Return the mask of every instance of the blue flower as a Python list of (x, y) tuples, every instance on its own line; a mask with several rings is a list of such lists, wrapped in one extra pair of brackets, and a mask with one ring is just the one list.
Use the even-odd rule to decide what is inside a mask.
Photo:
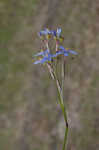
[(39, 37), (40, 36), (51, 34), (51, 31), (49, 29), (45, 28), (45, 29), (40, 31), (39, 33)]
[(69, 54), (70, 53), (75, 55), (79, 54), (78, 53), (72, 50), (66, 50), (63, 46), (59, 46), (60, 51), (59, 49), (54, 56), (58, 57), (56, 56), (63, 54), (64, 56), (68, 56)]
[(57, 28), (57, 36), (60, 37), (62, 31), (61, 28)]
[(60, 37), (61, 36), (61, 32), (62, 32), (61, 28), (57, 28), (57, 31), (53, 30), (52, 32), (51, 30), (52, 35), (56, 37)]
[(35, 56), (45, 56), (50, 52), (48, 48), (47, 50), (40, 52), (34, 55)]
[(51, 54), (48, 48), (47, 50), (46, 50), (42, 52), (38, 53), (35, 55), (33, 56), (43, 56), (43, 58), (34, 62), (34, 64), (40, 64), (38, 63), (42, 64), (48, 61), (52, 61), (52, 57), (53, 58), (57, 56), (55, 54)]
[(62, 55), (63, 53), (64, 56), (68, 56), (68, 55), (67, 51), (66, 53), (60, 50), (56, 52), (55, 56), (57, 57), (58, 55)]
[(51, 61), (53, 59), (50, 57), (45, 57), (40, 60), (35, 61), (34, 64), (42, 64), (46, 62), (47, 61)]
[(69, 49), (67, 51), (63, 46), (59, 46), (59, 47), (61, 51), (62, 49), (63, 53), (67, 53), (69, 54), (70, 53), (75, 55), (79, 54), (78, 53), (74, 51)]
[(52, 58), (57, 56), (54, 56), (50, 54), (49, 55), (44, 57), (41, 59), (34, 62), (34, 64), (42, 64), (46, 62), (52, 61)]

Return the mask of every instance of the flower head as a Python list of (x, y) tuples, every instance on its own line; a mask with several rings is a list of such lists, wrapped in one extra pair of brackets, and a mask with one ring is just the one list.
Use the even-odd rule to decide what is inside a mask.
[(76, 51), (68, 49), (66, 50), (63, 46), (59, 46), (60, 50), (64, 52), (62, 53), (68, 53), (69, 54), (70, 53), (76, 55), (78, 54)]
[(51, 31), (52, 35), (56, 37), (60, 37), (62, 31), (61, 28), (57, 28), (57, 30), (53, 30)]
[[(52, 59), (60, 55), (68, 56), (70, 54), (76, 55), (79, 54), (75, 51), (70, 49), (66, 49), (62, 46), (60, 44), (63, 39), (63, 37), (61, 35), (62, 30), (61, 28), (57, 28), (57, 30), (50, 30), (46, 28), (45, 29), (40, 31), (39, 34), (39, 35), (43, 41), (43, 44), (45, 44), (46, 50), (44, 50), (34, 55), (34, 57), (39, 57), (39, 56), (41, 57), (40, 60), (35, 61), (34, 64), (42, 64), (46, 62), (49, 63), (47, 62), (51, 62), (54, 60)], [(54, 51), (57, 51), (53, 54), (51, 54), (49, 46), (49, 41), (47, 40), (51, 37), (54, 37), (56, 41), (56, 50)]]
[(62, 29), (61, 28), (57, 28), (57, 30), (53, 30), (52, 33), (52, 34), (54, 37), (54, 39), (60, 42), (63, 42), (64, 38), (65, 37), (61, 36)]
[(57, 53), (55, 54), (56, 58), (58, 55), (62, 55), (63, 53), (64, 56), (68, 56), (69, 54), (70, 53), (75, 55), (79, 54), (78, 53), (72, 50), (68, 50), (70, 49), (66, 50), (63, 46), (59, 46), (59, 50), (55, 52)]
[(49, 34), (51, 34), (51, 31), (49, 29), (45, 28), (45, 29), (40, 31), (39, 34), (39, 36), (43, 36)]
[(43, 58), (41, 58), (41, 59), (34, 62), (34, 64), (40, 64), (38, 63), (42, 64), (46, 62), (52, 61), (54, 59), (51, 59), (57, 56), (55, 54), (51, 54), (49, 49), (48, 48), (47, 50), (40, 52), (33, 56), (43, 56)]

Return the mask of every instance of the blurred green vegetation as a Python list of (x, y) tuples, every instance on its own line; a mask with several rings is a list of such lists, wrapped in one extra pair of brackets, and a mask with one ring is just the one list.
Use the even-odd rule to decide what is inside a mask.
[(36, 0), (30, 0), (28, 1), (24, 0), (20, 1), (6, 0), (0, 0), (0, 117), (0, 150), (4, 150), (5, 149), (9, 150), (13, 149), (13, 139), (15, 136), (14, 134), (16, 130), (15, 131), (14, 122), (12, 126), (7, 127), (8, 125), (6, 124), (11, 124), (12, 120), (12, 123), (14, 119), (10, 116), (15, 112), (13, 112), (16, 107), (21, 104), (21, 102), (17, 102), (16, 98), (23, 85), (23, 81), (24, 77), (20, 74), (24, 74), (25, 70), (26, 70), (27, 66), (26, 58), (22, 58), (22, 56), (26, 55), (26, 52), (24, 52), (24, 48), (21, 47), (19, 52), (16, 46), (16, 42), (18, 37), (16, 39), (17, 32), (19, 32), (23, 25), (24, 25), (22, 21), (23, 21), (29, 17), (34, 15), (35, 9), (37, 2)]
[[(0, 3), (1, 8), (0, 11), (0, 21), (1, 19), (0, 26), (0, 82), (1, 88), (0, 93), (2, 102), (1, 100), (0, 105), (0, 112), (5, 111), (8, 109), (6, 108), (10, 109), (9, 105), (11, 105), (11, 109), (12, 108), (12, 104), (14, 100), (15, 93), (18, 94), (16, 93), (20, 90), (22, 83), (21, 79), (19, 76), (18, 78), (16, 77), (18, 73), (24, 72), (25, 68), (26, 70), (27, 63), (26, 65), (26, 60), (23, 59), (25, 58), (21, 58), (24, 53), (25, 53), (24, 50), (22, 50), (23, 48), (20, 49), (21, 51), (16, 53), (15, 41), (14, 40), (16, 35), (19, 31), (23, 24), (22, 24), (21, 20), (25, 21), (24, 20), (24, 19), (30, 16), (34, 13), (37, 1), (33, 0), (25, 1), (15, 1), (9, 0), (11, 1), (5, 0), (1, 0)], [(5, 95), (3, 91), (5, 91), (6, 94)], [(10, 104), (9, 102), (10, 99)], [(12, 48), (13, 46), (13, 50)], [(17, 58), (18, 57), (20, 58)]]

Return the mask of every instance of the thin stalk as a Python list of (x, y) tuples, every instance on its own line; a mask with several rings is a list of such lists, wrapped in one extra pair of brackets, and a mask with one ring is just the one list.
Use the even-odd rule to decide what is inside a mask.
[(68, 125), (67, 116), (65, 108), (63, 101), (63, 99), (61, 95), (61, 91), (60, 93), (59, 88), (56, 89), (58, 89), (59, 99), (60, 106), (62, 110), (65, 122), (66, 130), (65, 128), (65, 133), (63, 146), (62, 150), (65, 150), (66, 145), (67, 141), (68, 129)]
[[(65, 150), (66, 145), (67, 141), (68, 131), (68, 124), (66, 111), (65, 106), (63, 101), (62, 90), (58, 79), (56, 75), (56, 74), (51, 66), (50, 66), (50, 70), (51, 76), (55, 77), (53, 78), (55, 82), (57, 89), (59, 97), (59, 100), (58, 98), (60, 106), (64, 117), (65, 123), (65, 128), (66, 126), (64, 139), (63, 146), (62, 150)], [(48, 63), (47, 67), (48, 65), (49, 65)], [(48, 67), (48, 68), (49, 68), (49, 67)]]
[(63, 146), (62, 150), (65, 150), (67, 140), (68, 132), (68, 127), (66, 125), (65, 133)]
[[(63, 113), (64, 119), (65, 120), (66, 129), (65, 129), (65, 136), (64, 137), (63, 147), (62, 150), (65, 150), (65, 147), (66, 147), (67, 137), (68, 136), (68, 121), (67, 121), (67, 114), (66, 114), (66, 109), (63, 101), (63, 92), (61, 88), (58, 80), (57, 77), (54, 72), (55, 80), (56, 81), (57, 91), (58, 91), (58, 95), (59, 95), (59, 103), (60, 103), (60, 106)], [(63, 70), (64, 71), (64, 70)], [(64, 72), (63, 73), (64, 73)], [(63, 82), (63, 81), (62, 81)], [(64, 84), (64, 83), (63, 84)]]
[(62, 67), (61, 75), (62, 83), (62, 96), (64, 100), (64, 85), (65, 73), (65, 69), (64, 56), (62, 58), (62, 65), (61, 63)]
[[(65, 73), (65, 63), (64, 56), (63, 56), (61, 61), (63, 62), (61, 64), (62, 68), (61, 72), (62, 86), (62, 97), (64, 100), (64, 87)], [(68, 128), (68, 123), (66, 118), (67, 118), (65, 108), (64, 106), (64, 115), (65, 117), (64, 117), (66, 125), (65, 133), (64, 140), (63, 149), (65, 149), (66, 142), (65, 141), (67, 140)]]

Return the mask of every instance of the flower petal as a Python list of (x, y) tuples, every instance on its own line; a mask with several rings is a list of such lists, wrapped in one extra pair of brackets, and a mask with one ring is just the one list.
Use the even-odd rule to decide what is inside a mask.
[(59, 46), (60, 49), (64, 51), (65, 54), (66, 52), (69, 53), (76, 55), (79, 54), (75, 51), (67, 49), (69, 50), (66, 50), (63, 46)]
[(34, 62), (34, 64), (38, 64), (41, 63), (41, 60), (38, 60)]
[(52, 59), (52, 55), (51, 54), (49, 55), (46, 57), (47, 56), (44, 57), (40, 60), (34, 62), (34, 64), (40, 64), (38, 63), (42, 64), (46, 62), (47, 61), (51, 61)]
[(44, 52), (40, 52), (34, 55), (35, 56), (41, 56), (45, 53)]
[(61, 28), (57, 28), (57, 36), (59, 37), (62, 31)]
[(34, 64), (43, 64), (46, 60), (46, 58), (43, 58), (43, 59), (35, 61)]
[(57, 34), (55, 30), (52, 30), (51, 33), (53, 36), (57, 36)]
[(64, 53), (64, 56), (68, 56), (69, 55), (66, 51), (66, 53)]
[(69, 53), (76, 55), (79, 54), (77, 52), (72, 50), (68, 50)]
[(50, 34), (51, 34), (51, 31), (49, 29), (45, 28), (46, 29), (42, 30), (39, 32), (39, 36)]
[(34, 55), (35, 56), (44, 56), (49, 53), (49, 49), (46, 50), (41, 52), (40, 52)]
[(62, 46), (60, 46), (58, 47), (62, 50), (64, 50), (66, 49)]

